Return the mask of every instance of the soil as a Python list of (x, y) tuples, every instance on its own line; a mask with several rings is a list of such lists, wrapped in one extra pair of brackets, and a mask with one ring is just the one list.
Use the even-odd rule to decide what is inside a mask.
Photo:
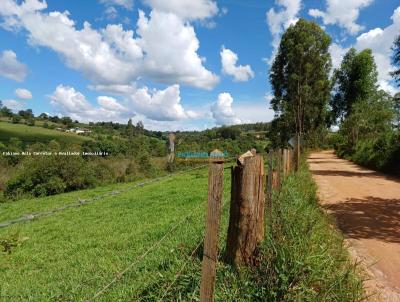
[(317, 184), (319, 197), (322, 208), (332, 216), (337, 227), (343, 234), (351, 255), (361, 266), (365, 275), (364, 287), (368, 297), (367, 301), (381, 301), (400, 302), (400, 178), (393, 177), (358, 166), (349, 161), (338, 158), (331, 150), (312, 153), (308, 159), (309, 167)]

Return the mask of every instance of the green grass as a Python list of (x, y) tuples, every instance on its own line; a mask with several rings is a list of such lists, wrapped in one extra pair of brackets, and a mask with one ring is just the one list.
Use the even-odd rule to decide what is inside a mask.
[[(22, 224), (0, 229), (0, 238), (20, 238), (22, 242), (11, 250), (10, 254), (0, 252), (0, 301), (84, 301), (90, 298), (168, 232), (174, 226), (184, 218), (189, 218), (157, 248), (136, 264), (102, 295), (95, 301), (162, 301), (189, 301), (198, 301), (200, 280), (205, 208), (207, 193), (207, 170), (203, 169), (179, 175), (123, 193), (117, 196), (111, 196), (85, 206), (64, 211), (53, 216)], [(274, 229), (269, 231), (259, 256), (260, 266), (237, 270), (222, 262), (228, 223), (230, 176), (229, 170), (225, 170), (224, 208), (222, 218), (220, 236), (220, 261), (217, 266), (216, 301), (357, 301), (361, 294), (360, 283), (342, 245), (342, 238), (330, 227), (328, 218), (319, 210), (316, 200), (315, 187), (308, 172), (304, 168), (301, 173), (287, 179), (274, 209)], [(16, 218), (24, 214), (53, 208), (62, 204), (73, 203), (79, 198), (88, 198), (116, 189), (122, 189), (132, 184), (121, 184), (43, 198), (18, 201), (14, 203), (0, 204), (0, 221)], [(183, 265), (186, 265), (179, 277), (175, 276)], [(166, 290), (173, 281), (170, 290), (165, 294)], [(192, 253), (198, 245), (198, 250)]]
[[(204, 223), (205, 201), (207, 194), (207, 170), (202, 170), (183, 175), (178, 175), (160, 182), (137, 188), (117, 196), (109, 197), (86, 206), (68, 210), (50, 217), (0, 230), (0, 237), (7, 238), (17, 236), (30, 238), (19, 246), (13, 249), (10, 255), (0, 253), (0, 301), (78, 301), (87, 299), (108, 282), (120, 271), (166, 233), (174, 225), (188, 215), (192, 215), (160, 248), (151, 253), (99, 299), (101, 301), (117, 301), (136, 300), (140, 291), (153, 279), (162, 280), (171, 276), (181, 263), (189, 249), (201, 240)], [(107, 190), (100, 188), (93, 190), (89, 190), (39, 199), (25, 200), (12, 204), (2, 204), (1, 220), (18, 217), (24, 213), (51, 208), (57, 204), (75, 202), (77, 197), (88, 197)], [(109, 186), (107, 189), (122, 188), (128, 184)]]
[(34, 126), (29, 126), (22, 124), (15, 124), (8, 122), (4, 121), (0, 121), (0, 142), (7, 143), (10, 138), (14, 137), (19, 139), (25, 143), (31, 143), (40, 142), (44, 143), (48, 142), (52, 140), (56, 140), (60, 142), (80, 144), (85, 141), (90, 139), (90, 138), (78, 135), (40, 127)]

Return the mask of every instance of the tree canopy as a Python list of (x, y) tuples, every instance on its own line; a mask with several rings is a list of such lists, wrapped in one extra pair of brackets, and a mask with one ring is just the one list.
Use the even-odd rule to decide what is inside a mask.
[(355, 48), (351, 48), (345, 55), (342, 61), (340, 68), (334, 71), (333, 80), (333, 96), (330, 102), (334, 123), (339, 120), (341, 121), (346, 117), (350, 115), (354, 104), (360, 102), (366, 102), (377, 92), (377, 78), (378, 74), (371, 49), (366, 49), (358, 53)]
[(296, 24), (289, 27), (282, 37), (277, 54), (272, 65), (270, 75), (270, 81), (274, 92), (274, 96), (271, 103), (279, 122), (273, 123), (273, 126), (278, 127), (275, 131), (279, 132), (281, 137), (296, 133), (307, 134), (317, 129), (322, 125), (325, 127), (328, 115), (327, 106), (330, 94), (330, 86), (329, 74), (331, 67), (331, 59), (329, 51), (329, 46), (331, 42), (330, 36), (314, 22), (308, 21), (304, 19), (300, 19)]
[(392, 49), (393, 49), (393, 53), (392, 60), (393, 64), (397, 69), (394, 70), (391, 74), (397, 83), (397, 84), (400, 88), (400, 34), (395, 40)]

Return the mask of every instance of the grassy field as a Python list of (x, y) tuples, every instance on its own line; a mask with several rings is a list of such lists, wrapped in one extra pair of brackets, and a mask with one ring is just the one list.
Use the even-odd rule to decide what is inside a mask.
[[(183, 174), (179, 174), (156, 183), (136, 188), (116, 196), (110, 196), (87, 205), (64, 211), (53, 216), (22, 224), (0, 229), (0, 238), (19, 238), (22, 242), (8, 253), (0, 252), (0, 301), (85, 301), (90, 299), (127, 267), (130, 267), (117, 281), (98, 297), (94, 301), (198, 301), (205, 208), (207, 193), (207, 169), (203, 169)], [(358, 301), (361, 294), (360, 283), (342, 245), (342, 238), (329, 226), (329, 221), (317, 206), (315, 188), (308, 172), (304, 169), (301, 173), (290, 177), (285, 182), (274, 208), (274, 224), (260, 250), (259, 266), (247, 269), (234, 269), (222, 261), (228, 223), (230, 176), (229, 170), (225, 170), (224, 206), (220, 236), (220, 261), (217, 268), (216, 301)], [(14, 203), (0, 204), (0, 222), (17, 218), (21, 215), (48, 210), (64, 204), (73, 203), (79, 198), (90, 198), (117, 189), (125, 189), (133, 184), (121, 184), (43, 198), (18, 201)], [(162, 238), (162, 243), (142, 258), (143, 254)]]
[(40, 127), (34, 126), (29, 126), (22, 124), (13, 124), (9, 122), (4, 121), (0, 121), (0, 142), (8, 142), (11, 137), (18, 138), (25, 143), (45, 142), (49, 142), (51, 140), (56, 140), (60, 142), (74, 143), (79, 144), (85, 141), (90, 139), (90, 138), (78, 135)]
[[(201, 241), (207, 192), (207, 171), (203, 170), (184, 175), (180, 175), (124, 193), (118, 196), (109, 197), (92, 204), (60, 213), (54, 216), (0, 230), (0, 238), (16, 236), (30, 238), (12, 251), (9, 255), (2, 253), (0, 257), (0, 279), (1, 301), (76, 301), (88, 299), (115, 276), (117, 272), (122, 270), (180, 221), (189, 215), (188, 219), (174, 232), (168, 238), (165, 243), (132, 268), (120, 281), (97, 300), (104, 301), (135, 301), (141, 291), (154, 280), (172, 280), (174, 272), (188, 258), (187, 254), (192, 247)], [(87, 198), (116, 188), (122, 189), (130, 184), (124, 184), (50, 197), (1, 205), (1, 220), (13, 219), (27, 213), (49, 209), (61, 204), (76, 202), (77, 198)]]

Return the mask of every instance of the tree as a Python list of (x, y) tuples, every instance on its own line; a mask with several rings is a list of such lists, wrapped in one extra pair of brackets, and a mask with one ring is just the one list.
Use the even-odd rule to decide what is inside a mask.
[(47, 120), (49, 118), (47, 114), (45, 113), (41, 113), (38, 118), (42, 120)]
[(332, 110), (332, 117), (335, 124), (339, 121), (342, 121), (352, 113), (353, 104), (360, 102), (367, 102), (377, 91), (377, 77), (378, 75), (376, 66), (372, 52), (370, 49), (366, 49), (358, 53), (353, 47), (345, 54), (340, 67), (334, 71), (333, 80), (333, 96), (331, 99), (330, 103)]
[(12, 123), (17, 124), (21, 121), (21, 116), (17, 114), (14, 114), (12, 117)]
[(136, 131), (140, 134), (142, 134), (144, 131), (144, 126), (142, 121), (138, 121), (136, 125)]
[(63, 117), (62, 116), (61, 121), (62, 124), (68, 126), (66, 127), (71, 127), (73, 126), (73, 122), (71, 118), (69, 117)]
[[(284, 127), (287, 129), (274, 129), (286, 135), (293, 135), (294, 133), (305, 134), (309, 134), (323, 125), (325, 128), (328, 115), (327, 108), (330, 92), (330, 87), (329, 74), (331, 66), (331, 57), (328, 49), (331, 42), (330, 36), (323, 31), (315, 22), (300, 19), (296, 24), (289, 27), (282, 37), (277, 54), (272, 65), (270, 75), (270, 81), (274, 92), (274, 96), (271, 103), (276, 115), (280, 119), (280, 123), (273, 123), (272, 125)], [(289, 137), (281, 138), (287, 140)]]
[(132, 138), (134, 135), (134, 128), (133, 124), (132, 119), (129, 119), (127, 125), (126, 129), (126, 133), (127, 137)]
[(28, 109), (26, 110), (21, 110), (18, 112), (19, 116), (21, 116), (23, 119), (28, 120), (34, 118), (34, 113), (33, 115), (32, 109)]
[(13, 115), (12, 111), (8, 108), (5, 106), (3, 106), (0, 110), (0, 115), (6, 117), (12, 117)]
[(392, 61), (394, 66), (398, 68), (395, 71), (391, 72), (392, 77), (394, 78), (398, 86), (400, 87), (400, 34), (395, 40), (392, 48), (393, 52)]
[(34, 126), (35, 124), (35, 119), (31, 118), (27, 120), (26, 123), (28, 126)]

